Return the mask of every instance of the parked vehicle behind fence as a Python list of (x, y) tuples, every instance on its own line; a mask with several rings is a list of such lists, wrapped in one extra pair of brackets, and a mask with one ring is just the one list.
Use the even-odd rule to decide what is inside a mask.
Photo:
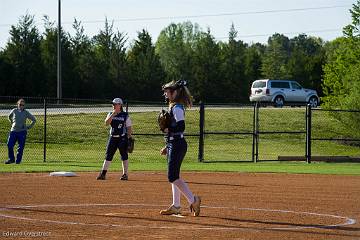
[(278, 107), (282, 107), (285, 103), (294, 104), (309, 104), (313, 107), (317, 107), (319, 104), (319, 98), (317, 93), (315, 90), (303, 88), (298, 82), (289, 80), (277, 80), (263, 79), (261, 80), (256, 80), (252, 83), (250, 97), (250, 102), (267, 102), (274, 103), (274, 105)]

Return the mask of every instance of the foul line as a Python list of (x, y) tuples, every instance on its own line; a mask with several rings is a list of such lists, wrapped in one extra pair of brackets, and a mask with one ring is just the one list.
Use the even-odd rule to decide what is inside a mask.
[[(265, 230), (288, 230), (316, 228), (333, 228), (346, 226), (355, 224), (356, 220), (348, 217), (330, 214), (317, 213), (309, 212), (301, 212), (289, 210), (270, 209), (254, 208), (241, 208), (235, 207), (213, 206), (208, 206), (204, 205), (203, 208), (218, 209), (231, 209), (239, 211), (260, 211), (265, 212), (288, 213), (305, 215), (326, 217), (340, 219), (345, 221), (345, 222), (337, 224), (317, 226), (312, 225), (304, 226), (282, 227), (266, 228), (262, 228)], [(237, 227), (193, 227), (185, 226), (187, 227), (175, 226), (177, 227), (161, 226), (128, 225), (112, 224), (88, 223), (81, 222), (62, 221), (43, 219), (39, 219), (26, 217), (22, 217), (5, 214), (0, 213), (0, 217), (20, 220), (33, 221), (61, 224), (73, 225), (90, 226), (112, 227), (131, 228), (140, 228), (163, 229), (184, 229), (211, 230), (244, 230)], [(131, 206), (154, 207), (163, 207), (167, 205), (149, 204), (41, 204), (39, 205), (19, 205), (7, 206), (0, 208), (0, 212), (14, 209), (27, 208), (54, 207), (81, 207), (104, 206)]]

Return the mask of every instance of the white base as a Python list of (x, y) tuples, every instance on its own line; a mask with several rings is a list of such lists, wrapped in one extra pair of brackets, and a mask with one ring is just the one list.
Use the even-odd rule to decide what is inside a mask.
[(58, 171), (60, 172), (52, 172), (48, 175), (53, 176), (59, 176), (68, 177), (72, 177), (77, 176), (76, 173), (72, 172)]

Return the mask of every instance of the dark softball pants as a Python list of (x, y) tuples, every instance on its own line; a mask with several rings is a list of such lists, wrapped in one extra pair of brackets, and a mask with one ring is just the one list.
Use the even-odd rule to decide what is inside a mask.
[(168, 174), (168, 181), (171, 183), (180, 178), (180, 168), (187, 151), (187, 143), (185, 139), (183, 138), (179, 138), (181, 139), (175, 139), (167, 143), (167, 148)]
[(126, 160), (128, 160), (128, 155), (127, 148), (128, 142), (127, 137), (112, 137), (112, 135), (109, 139), (106, 150), (105, 159), (105, 160), (110, 161), (112, 161), (114, 155), (118, 148), (120, 153), (122, 162), (123, 161)]

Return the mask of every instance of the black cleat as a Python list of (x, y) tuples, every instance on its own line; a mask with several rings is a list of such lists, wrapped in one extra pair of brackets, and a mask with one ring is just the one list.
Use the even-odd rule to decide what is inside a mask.
[(8, 159), (10, 160), (5, 161), (5, 164), (11, 164), (15, 162), (16, 161), (12, 160)]
[(102, 170), (99, 174), (96, 179), (99, 180), (106, 180), (106, 176), (107, 170)]
[(121, 180), (127, 181), (128, 179), (128, 175), (127, 174), (123, 174), (120, 179)]
[(99, 180), (106, 180), (106, 179), (105, 175), (101, 174), (99, 174), (96, 179)]

